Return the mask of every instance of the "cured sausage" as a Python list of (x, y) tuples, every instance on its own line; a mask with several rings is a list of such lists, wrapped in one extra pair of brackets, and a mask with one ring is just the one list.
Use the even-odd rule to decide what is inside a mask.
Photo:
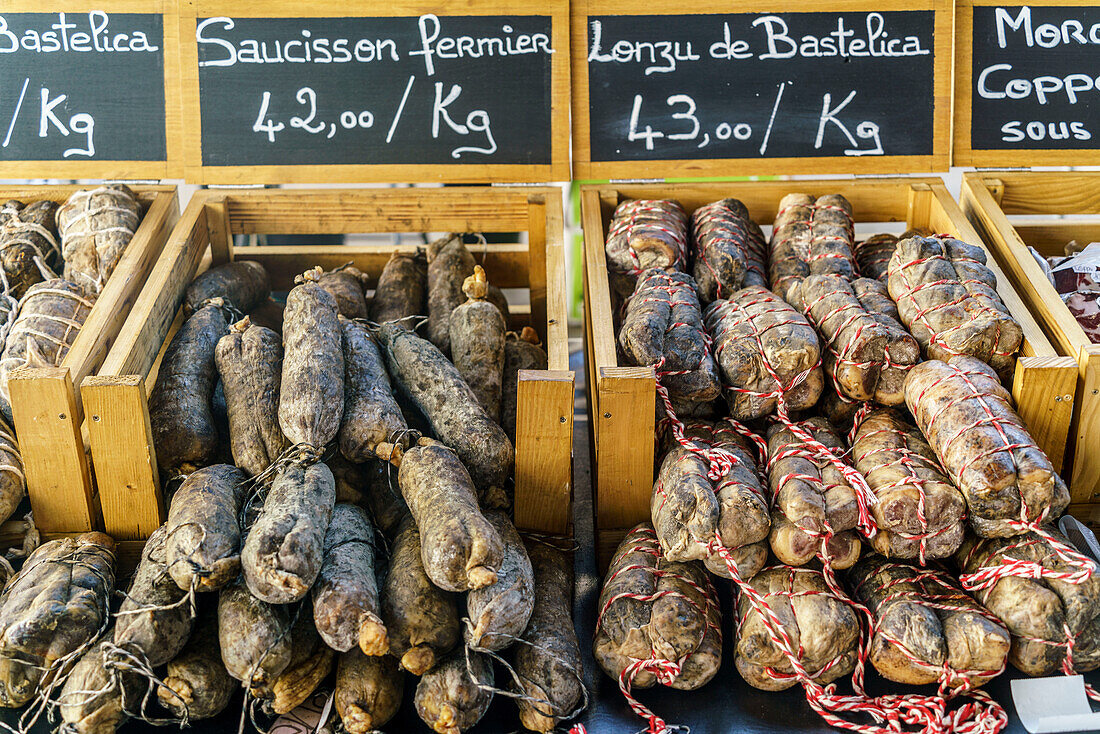
[(189, 475), (172, 498), (166, 528), (166, 547), (168, 570), (180, 589), (189, 590), (194, 583), (198, 591), (214, 591), (234, 580), (240, 572), (240, 552), (241, 540), (238, 519), (245, 493), (245, 475), (236, 467), (222, 464), (201, 469)]

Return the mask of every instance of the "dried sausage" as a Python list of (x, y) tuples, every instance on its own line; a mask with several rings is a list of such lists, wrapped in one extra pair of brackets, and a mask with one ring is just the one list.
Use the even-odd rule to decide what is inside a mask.
[(367, 327), (341, 317), (345, 368), (343, 417), (339, 433), (339, 442), (342, 455), (351, 462), (363, 462), (373, 458), (400, 459), (400, 450), (408, 445), (406, 422), (394, 396), (379, 347)]
[(474, 273), (475, 260), (463, 243), (461, 235), (449, 234), (431, 243), (427, 252), (428, 318), (427, 329), (428, 339), (446, 356), (450, 357), (450, 321), (452, 311), (466, 300), (461, 289), (464, 280)]
[(498, 570), (496, 583), (483, 588), (469, 590), (466, 598), (469, 623), (464, 634), (466, 644), (473, 649), (498, 651), (510, 646), (524, 632), (531, 614), (534, 602), (534, 582), (532, 566), (524, 543), (514, 525), (502, 511), (489, 511), (485, 517), (498, 533), (503, 543), (503, 559)]
[(215, 298), (221, 298), (225, 304), (243, 313), (248, 313), (262, 306), (269, 299), (270, 289), (268, 273), (261, 263), (253, 261), (232, 261), (210, 269), (196, 277), (188, 287), (185, 296), (185, 313), (190, 314), (198, 310)]
[(499, 423), (501, 410), (501, 393), (506, 325), (505, 320), (499, 309), (487, 300), (488, 284), (482, 266), (475, 266), (473, 275), (464, 281), (462, 288), (468, 300), (453, 309), (450, 319), (451, 358), (456, 368), (473, 391), (480, 405), (491, 418)]
[(188, 590), (194, 583), (198, 591), (214, 591), (234, 580), (239, 575), (241, 537), (238, 519), (245, 493), (245, 476), (237, 467), (221, 464), (200, 469), (188, 476), (172, 498), (166, 527), (166, 548), (169, 573), (181, 589)]

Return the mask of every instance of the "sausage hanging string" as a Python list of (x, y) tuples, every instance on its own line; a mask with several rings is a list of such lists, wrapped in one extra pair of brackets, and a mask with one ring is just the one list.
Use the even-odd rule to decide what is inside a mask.
[[(65, 208), (72, 207), (76, 214), (65, 221), (63, 239), (97, 238), (104, 235), (118, 233), (128, 239), (133, 237), (140, 223), (140, 217), (132, 208), (108, 203), (93, 205), (93, 197), (100, 196), (110, 199), (117, 200), (126, 195), (117, 189), (107, 186), (102, 186), (95, 189), (79, 191), (70, 196)], [(90, 282), (91, 292), (98, 294), (105, 285), (101, 264), (97, 258), (96, 267), (98, 275), (94, 278), (84, 272), (77, 272), (76, 275)], [(118, 214), (122, 224), (108, 227), (93, 227), (93, 219), (107, 213)], [(99, 252), (98, 242), (94, 242), (97, 257)]]
[[(785, 222), (785, 226), (792, 226), (798, 231), (800, 225), (811, 232), (804, 261), (808, 267), (809, 272), (815, 272), (812, 263), (830, 260), (842, 260), (849, 263), (853, 277), (858, 277), (858, 266), (853, 253), (854, 241), (854, 221), (851, 214), (843, 207), (833, 204), (821, 204), (816, 200), (812, 203), (796, 203), (778, 209), (775, 220), (777, 223), (785, 219), (787, 213), (793, 209), (804, 209), (808, 210), (804, 217)], [(820, 233), (814, 230), (817, 215), (822, 212), (840, 213), (844, 220), (844, 236)], [(797, 275), (793, 274), (778, 278), (772, 285), (775, 292), (781, 295), (785, 293), (791, 281), (801, 278)], [(772, 241), (772, 251), (783, 248), (795, 238), (793, 234)], [(840, 250), (823, 247), (824, 243), (835, 243), (843, 246)]]

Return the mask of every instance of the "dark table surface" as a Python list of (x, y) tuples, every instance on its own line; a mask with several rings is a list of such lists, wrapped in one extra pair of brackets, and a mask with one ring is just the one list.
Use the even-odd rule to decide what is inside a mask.
[[(730, 591), (722, 585), (725, 654), (723, 667), (713, 681), (697, 691), (683, 692), (661, 687), (634, 692), (640, 701), (672, 725), (687, 727), (677, 734), (785, 734), (789, 732), (836, 732), (810, 709), (799, 686), (783, 692), (762, 692), (746, 684), (733, 668), (731, 651), (732, 629), (729, 622)], [(587, 418), (583, 411), (583, 364), (576, 364), (578, 389), (574, 452), (575, 474), (574, 531), (577, 550), (574, 618), (584, 661), (584, 676), (591, 695), (591, 706), (579, 719), (590, 734), (634, 734), (645, 729), (647, 723), (633, 713), (619, 691), (617, 683), (600, 671), (591, 654), (599, 589), (594, 538), (593, 503)], [(474, 734), (508, 734), (521, 730), (514, 706), (498, 698), (484, 719), (470, 731)], [(431, 731), (417, 717), (412, 701), (416, 679), (406, 675), (405, 700), (400, 712), (384, 729), (389, 734)], [(1007, 672), (984, 687), (1004, 707), (1009, 717), (1007, 734), (1024, 734), (1024, 729), (1011, 702), (1009, 680), (1022, 676), (1010, 666)], [(194, 723), (193, 730), (212, 734), (236, 734), (241, 721), (241, 696), (217, 719)], [(900, 692), (903, 686), (887, 685), (872, 671), (868, 672), (868, 693)], [(132, 720), (122, 728), (123, 734), (149, 734), (165, 730)], [(18, 712), (0, 709), (0, 721), (14, 725)], [(52, 729), (43, 719), (33, 730), (37, 734), (44, 734)], [(1100, 671), (1086, 676), (1088, 682), (1100, 686)], [(292, 734), (306, 729), (282, 729), (271, 734)]]

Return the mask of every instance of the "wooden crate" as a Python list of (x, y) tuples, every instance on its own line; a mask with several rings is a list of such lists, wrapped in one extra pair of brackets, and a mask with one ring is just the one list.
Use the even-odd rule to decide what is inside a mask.
[(1100, 345), (1091, 342), (1027, 249), (1028, 244), (1045, 256), (1062, 254), (1065, 243), (1075, 239), (1083, 245), (1100, 240), (1100, 172), (1048, 173), (1004, 172), (989, 173), (971, 172), (964, 175), (961, 203), (965, 212), (1035, 316), (1058, 353), (1072, 358), (1078, 366), (1077, 388), (1068, 440), (1068, 469), (1064, 474), (1069, 480), (1074, 513), (1100, 521), (1100, 458), (1094, 431), (1100, 430)]
[[(774, 221), (780, 200), (788, 193), (803, 192), (817, 196), (840, 192), (851, 202), (856, 223), (905, 223), (910, 227), (924, 227), (979, 245), (981, 240), (939, 178), (884, 178), (848, 180), (809, 180), (723, 183), (590, 185), (581, 188), (582, 219), (585, 244), (585, 307), (587, 383), (596, 462), (596, 518), (601, 558), (605, 562), (627, 528), (650, 518), (650, 499), (654, 474), (655, 376), (653, 368), (619, 365), (604, 247), (606, 234), (615, 207), (625, 199), (675, 198), (690, 212), (705, 204), (728, 196), (742, 200), (756, 222), (768, 226)], [(1021, 299), (990, 256), (990, 265), (998, 277), (998, 290), (1026, 334), (1012, 389), (1019, 413), (1056, 466), (1060, 468), (1072, 410), (1076, 368), (1071, 359), (1059, 356)]]
[(151, 434), (147, 396), (155, 380), (159, 358), (178, 322), (185, 289), (201, 266), (237, 259), (257, 260), (269, 268), (275, 292), (291, 289), (294, 275), (315, 265), (334, 267), (350, 261), (376, 280), (394, 246), (233, 246), (233, 234), (297, 235), (350, 233), (467, 232), (527, 232), (527, 243), (489, 244), (483, 252), (489, 280), (503, 288), (524, 288), (531, 294), (529, 308), (519, 303), (512, 311), (512, 329), (533, 325), (548, 350), (549, 370), (521, 372), (518, 397), (515, 522), (523, 529), (559, 534), (568, 533), (571, 519), (573, 396), (574, 374), (568, 367), (565, 268), (561, 191), (552, 187), (465, 187), (428, 189), (335, 189), (227, 190), (198, 192), (189, 204), (98, 375), (84, 380), (84, 411), (92, 417), (90, 440), (107, 533), (122, 539), (143, 539), (166, 519)]
[[(81, 400), (77, 387), (84, 378), (95, 373), (105, 359), (159, 256), (179, 215), (176, 187), (159, 185), (131, 185), (142, 206), (144, 218), (96, 302), (65, 359), (59, 367), (18, 369), (12, 373), (9, 385), (14, 421), (25, 469), (27, 489), (38, 528), (47, 535), (103, 528), (99, 499), (94, 485), (87, 455)], [(70, 185), (14, 186), (0, 187), (0, 200), (17, 199), (25, 202), (48, 199), (62, 203), (75, 191), (96, 187), (92, 184), (81, 186)]]

